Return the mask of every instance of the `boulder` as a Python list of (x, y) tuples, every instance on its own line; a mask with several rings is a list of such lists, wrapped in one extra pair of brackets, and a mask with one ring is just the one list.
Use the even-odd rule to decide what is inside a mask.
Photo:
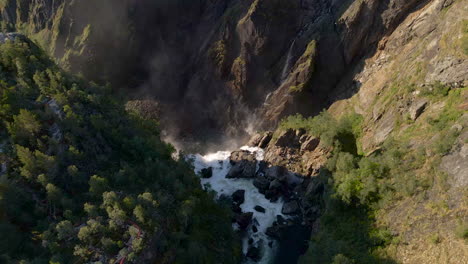
[(242, 161), (246, 161), (255, 162), (256, 160), (256, 156), (255, 154), (245, 150), (240, 150), (236, 151), (233, 151), (231, 154), (229, 159), (230, 159), (231, 164), (235, 164)]
[(280, 192), (277, 190), (269, 190), (265, 191), (265, 198), (270, 200), (271, 202), (275, 202), (279, 199), (280, 195)]
[(255, 177), (256, 167), (256, 163), (254, 162), (249, 161), (245, 160), (241, 160), (243, 161), (236, 162), (231, 168), (226, 176), (226, 178), (253, 178)]
[(260, 260), (261, 258), (261, 252), (259, 247), (251, 246), (249, 246), (247, 253), (247, 257), (251, 259), (256, 262)]
[(265, 208), (264, 208), (261, 206), (258, 205), (254, 207), (254, 210), (258, 212), (265, 213), (266, 212)]
[(211, 167), (207, 167), (209, 168), (203, 168), (201, 171), (201, 177), (204, 178), (211, 178), (213, 174), (213, 168)]
[(274, 180), (270, 183), (269, 188), (271, 190), (276, 190), (281, 188), (282, 186), (281, 182), (277, 179)]
[(259, 161), (258, 164), (258, 169), (257, 174), (265, 174), (266, 169), (268, 169), (268, 163), (264, 161)]
[(246, 212), (248, 213), (244, 213), (237, 215), (235, 218), (235, 222), (240, 226), (238, 227), (242, 230), (245, 230), (250, 224), (252, 220), (253, 214), (252, 212)]
[(244, 203), (245, 199), (245, 190), (237, 190), (232, 194), (232, 198), (233, 202), (239, 205), (243, 203)]
[(262, 176), (257, 176), (259, 177), (256, 177), (253, 183), (254, 186), (258, 188), (261, 193), (264, 193), (269, 188), (270, 182), (267, 178)]
[(304, 177), (301, 175), (296, 173), (288, 172), (286, 175), (286, 181), (288, 185), (289, 186), (293, 187), (294, 186), (301, 185), (304, 181)]
[(299, 208), (300, 209), (297, 201), (295, 201), (285, 202), (282, 208), (282, 213), (286, 215), (290, 215), (297, 214), (299, 212)]
[(265, 234), (270, 237), (275, 239), (280, 240), (282, 239), (283, 235), (284, 226), (277, 224), (267, 228)]
[(252, 225), (252, 231), (253, 233), (257, 233), (258, 231), (258, 229), (256, 225)]
[(231, 207), (231, 208), (233, 212), (238, 214), (242, 213), (242, 210), (239, 204), (235, 203), (233, 203)]
[(287, 172), (285, 168), (278, 166), (273, 166), (271, 167), (266, 169), (265, 172), (265, 176), (270, 180), (278, 179), (278, 180), (282, 182), (286, 180), (286, 176), (285, 173)]
[(277, 218), (276, 223), (280, 225), (284, 225), (286, 224), (286, 220), (283, 216), (279, 215), (277, 215)]
[(316, 137), (310, 136), (302, 143), (301, 147), (301, 151), (314, 151), (318, 146), (320, 142), (320, 139)]
[(409, 116), (411, 120), (415, 121), (423, 112), (424, 111), (427, 104), (427, 101), (422, 99), (413, 103), (409, 110)]

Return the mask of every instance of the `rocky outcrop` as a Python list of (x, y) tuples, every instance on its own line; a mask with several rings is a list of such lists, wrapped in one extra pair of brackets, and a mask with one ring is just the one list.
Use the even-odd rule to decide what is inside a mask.
[[(267, 132), (263, 138), (267, 137), (269, 143), (264, 146), (265, 150), (265, 162), (274, 166), (279, 166), (292, 172), (307, 176), (315, 176), (319, 174), (320, 169), (325, 163), (331, 150), (320, 147), (320, 139), (314, 136), (307, 134), (305, 130), (301, 129), (297, 130), (289, 129), (286, 130), (276, 131), (273, 139), (273, 132)], [(254, 183), (261, 190), (266, 190), (268, 186), (264, 177), (257, 177)], [(253, 136), (249, 142), (258, 144), (260, 142), (259, 138), (262, 138), (261, 134)], [(264, 171), (264, 174), (268, 177), (268, 173), (272, 174), (279, 173), (274, 170), (278, 167), (273, 167)], [(294, 180), (294, 177), (292, 173), (288, 178), (290, 180)]]
[(410, 108), (409, 111), (409, 115), (410, 119), (414, 121), (421, 115), (425, 108), (428, 102), (426, 101), (428, 100), (419, 100), (415, 102), (414, 103)]

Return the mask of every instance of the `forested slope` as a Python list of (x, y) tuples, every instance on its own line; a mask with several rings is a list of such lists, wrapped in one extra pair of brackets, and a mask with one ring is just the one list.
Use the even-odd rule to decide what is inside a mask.
[(0, 157), (1, 165), (0, 188), (0, 263), (87, 263), (91, 262), (112, 263), (123, 260), (123, 263), (216, 263), (221, 259), (226, 263), (238, 263), (240, 251), (236, 238), (232, 231), (229, 211), (215, 204), (212, 196), (201, 190), (199, 182), (190, 166), (183, 161), (176, 161), (172, 158), (173, 148), (160, 140), (156, 122), (142, 119), (136, 112), (125, 112), (122, 101), (110, 95), (110, 87), (102, 87), (85, 81), (61, 70), (39, 48), (23, 37), (14, 35), (2, 35), (0, 50)]

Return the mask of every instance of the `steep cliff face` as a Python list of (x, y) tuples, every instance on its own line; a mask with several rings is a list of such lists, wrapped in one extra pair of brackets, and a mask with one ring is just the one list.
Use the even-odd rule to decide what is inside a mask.
[[(93, 80), (108, 81), (127, 88), (137, 97), (150, 95), (162, 104), (163, 117), (168, 116), (164, 122), (179, 136), (194, 134), (200, 137), (208, 131), (237, 134), (239, 126), (246, 127), (248, 122), (267, 127), (275, 125), (280, 118), (292, 113), (315, 114), (335, 100), (330, 94), (345, 75), (353, 72), (358, 61), (374, 54), (381, 39), (390, 34), (408, 14), (423, 7), (427, 1), (342, 1), (320, 0), (269, 1), (261, 0), (239, 1), (183, 1), (120, 1), (117, 5), (111, 1), (101, 1), (97, 4), (92, 1), (19, 1), (7, 0), (1, 7), (3, 30), (18, 30), (26, 33), (45, 47), (68, 68)], [(174, 124), (173, 119), (183, 120)]]
[[(360, 58), (355, 49), (360, 45), (352, 44), (364, 34), (351, 30), (356, 38), (349, 38), (343, 45), (347, 51), (342, 57), (351, 62), (331, 93), (326, 93), (331, 103), (327, 111), (314, 119), (293, 116), (283, 121), (273, 135), (273, 139), (266, 147), (265, 160), (319, 180), (326, 174), (326, 191), (330, 196), (322, 201), (323, 216), (315, 224), (309, 251), (303, 258), (303, 263), (340, 263), (353, 260), (358, 263), (463, 263), (467, 261), (466, 245), (467, 219), (466, 197), (467, 177), (468, 93), (467, 89), (468, 61), (467, 1), (439, 1), (427, 2), (413, 9), (398, 22), (386, 24), (387, 32), (378, 39), (369, 35), (360, 40), (376, 48)], [(349, 20), (355, 21), (364, 10), (362, 1), (350, 6), (340, 19), (351, 26)], [(354, 29), (365, 31), (366, 25), (362, 24)], [(369, 254), (360, 254), (361, 249), (366, 249)]]

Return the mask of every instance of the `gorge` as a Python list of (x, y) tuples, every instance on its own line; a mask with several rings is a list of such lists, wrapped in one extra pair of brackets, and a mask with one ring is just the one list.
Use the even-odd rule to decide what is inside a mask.
[(459, 0), (9, 0), (0, 0), (0, 229), (0, 263), (334, 263), (467, 263), (468, 215), (468, 0)]

